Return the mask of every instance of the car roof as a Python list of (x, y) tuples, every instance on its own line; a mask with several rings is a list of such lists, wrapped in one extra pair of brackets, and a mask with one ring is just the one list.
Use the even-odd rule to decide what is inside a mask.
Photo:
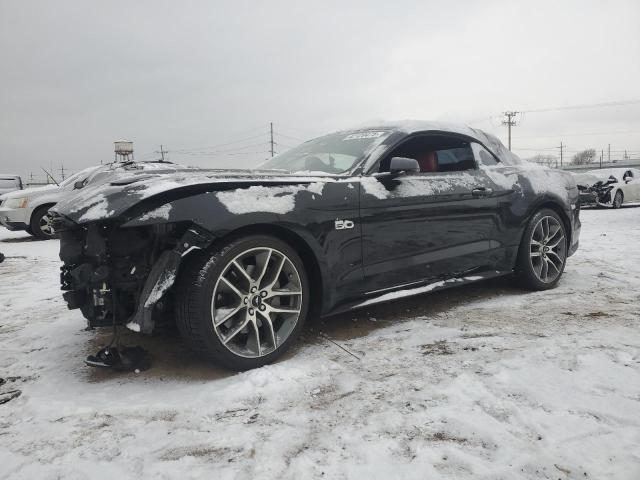
[(351, 129), (349, 131), (374, 130), (390, 130), (407, 134), (408, 135), (424, 132), (438, 132), (451, 133), (466, 136), (484, 145), (488, 148), (504, 163), (508, 165), (522, 164), (523, 162), (519, 157), (508, 150), (497, 137), (479, 129), (473, 128), (461, 123), (421, 120), (400, 120), (398, 121), (384, 121)]

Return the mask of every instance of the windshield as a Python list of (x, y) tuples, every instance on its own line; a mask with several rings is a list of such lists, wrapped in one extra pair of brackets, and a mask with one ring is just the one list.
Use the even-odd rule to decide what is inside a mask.
[(91, 167), (80, 171), (67, 178), (59, 184), (61, 188), (71, 184), (72, 184), (79, 180), (82, 180), (89, 174), (98, 167)]
[(367, 131), (345, 132), (335, 133), (308, 141), (260, 164), (258, 168), (263, 169), (279, 169), (302, 174), (340, 174), (349, 171), (367, 155), (373, 148), (381, 143), (391, 132), (383, 130), (365, 130)]

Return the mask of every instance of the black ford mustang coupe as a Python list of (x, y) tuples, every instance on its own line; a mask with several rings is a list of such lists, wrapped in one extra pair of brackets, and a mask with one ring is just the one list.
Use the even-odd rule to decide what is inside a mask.
[(84, 189), (77, 196), (54, 207), (55, 227), (61, 237), (62, 287), (69, 308), (79, 308), (92, 326), (122, 325), (147, 334), (160, 322), (174, 319), (187, 342), (199, 353), (231, 369), (249, 369), (273, 361), (289, 347), (310, 315), (326, 315), (379, 302), (514, 273), (524, 286), (534, 289), (550, 289), (558, 283), (568, 257), (577, 249), (580, 229), (578, 191), (570, 174), (529, 164), (509, 152), (496, 137), (465, 126), (428, 122), (402, 122), (338, 132), (305, 142), (251, 170), (188, 170), (162, 175), (143, 173), (120, 177), (105, 185)]

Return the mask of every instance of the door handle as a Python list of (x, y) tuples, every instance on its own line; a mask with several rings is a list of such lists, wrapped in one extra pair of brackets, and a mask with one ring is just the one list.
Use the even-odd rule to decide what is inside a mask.
[(475, 197), (484, 197), (489, 196), (493, 194), (493, 189), (490, 188), (480, 187), (472, 190), (472, 195)]

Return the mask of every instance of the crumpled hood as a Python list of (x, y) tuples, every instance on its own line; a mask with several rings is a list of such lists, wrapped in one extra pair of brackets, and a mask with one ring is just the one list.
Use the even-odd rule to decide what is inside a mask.
[[(279, 171), (239, 170), (206, 170), (180, 171), (168, 174), (152, 174), (145, 172), (119, 177), (110, 182), (98, 185), (86, 187), (59, 203), (51, 210), (80, 224), (119, 217), (133, 206), (148, 200), (151, 209), (184, 195), (246, 187), (254, 185), (293, 185), (311, 183), (321, 181), (333, 181), (334, 176), (304, 176), (283, 173)], [(157, 198), (159, 202), (152, 202), (151, 198)]]

